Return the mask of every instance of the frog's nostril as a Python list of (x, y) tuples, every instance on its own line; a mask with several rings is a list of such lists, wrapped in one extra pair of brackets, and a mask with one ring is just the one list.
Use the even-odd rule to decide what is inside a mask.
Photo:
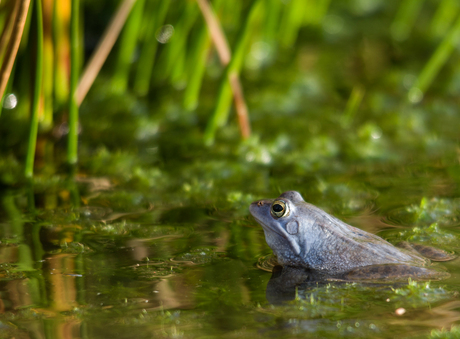
[(260, 207), (264, 205), (264, 202), (262, 201), (258, 201), (257, 204), (258, 207)]

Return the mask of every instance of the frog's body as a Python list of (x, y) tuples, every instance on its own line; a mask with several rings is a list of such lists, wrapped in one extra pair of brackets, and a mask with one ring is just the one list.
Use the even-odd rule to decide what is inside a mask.
[(324, 211), (304, 201), (301, 195), (295, 191), (287, 191), (274, 200), (261, 200), (250, 204), (250, 212), (263, 227), (267, 243), (271, 248), (282, 266), (302, 267), (316, 275), (356, 280), (388, 278), (395, 277), (434, 278), (435, 271), (423, 267), (429, 262), (414, 250), (405, 250), (396, 247), (379, 237), (349, 225), (330, 215)]

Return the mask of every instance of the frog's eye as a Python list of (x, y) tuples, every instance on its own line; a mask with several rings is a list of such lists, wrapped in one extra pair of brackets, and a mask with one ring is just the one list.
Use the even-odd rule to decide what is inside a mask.
[(284, 201), (280, 200), (275, 200), (272, 205), (271, 208), (271, 214), (275, 217), (280, 218), (284, 216), (288, 215), (289, 211), (288, 206)]

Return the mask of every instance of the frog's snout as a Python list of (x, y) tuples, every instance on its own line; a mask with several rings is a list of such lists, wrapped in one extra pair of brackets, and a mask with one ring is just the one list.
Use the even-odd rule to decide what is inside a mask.
[(263, 216), (269, 215), (269, 209), (273, 201), (271, 200), (260, 200), (252, 203), (249, 207), (250, 213), (254, 216), (259, 216), (259, 219)]

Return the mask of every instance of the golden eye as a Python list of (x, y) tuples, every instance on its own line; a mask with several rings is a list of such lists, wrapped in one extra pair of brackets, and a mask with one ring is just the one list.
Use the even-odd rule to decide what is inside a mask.
[(272, 205), (270, 210), (272, 215), (275, 217), (280, 218), (287, 215), (289, 211), (288, 212), (288, 207), (286, 203), (284, 201), (280, 200), (275, 200)]

